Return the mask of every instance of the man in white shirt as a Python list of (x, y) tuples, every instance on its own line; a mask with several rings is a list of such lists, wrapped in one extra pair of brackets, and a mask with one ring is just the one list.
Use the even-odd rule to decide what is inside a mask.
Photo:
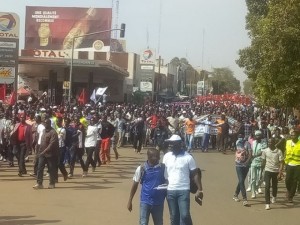
[(169, 121), (169, 125), (168, 127), (172, 134), (174, 134), (177, 130), (178, 132), (179, 123), (179, 119), (176, 115), (176, 113), (173, 113), (171, 116), (167, 117), (168, 123)]
[(203, 193), (201, 179), (201, 172), (200, 174), (196, 172), (197, 170), (195, 161), (192, 156), (181, 148), (182, 142), (180, 136), (176, 135), (172, 135), (168, 141), (172, 147), (171, 149), (172, 151), (165, 154), (163, 160), (166, 167), (166, 177), (168, 181), (167, 196), (167, 202), (168, 202), (171, 224), (172, 225), (181, 225), (179, 224), (193, 225), (190, 213), (190, 174), (191, 174), (196, 184), (198, 189), (195, 195), (195, 200), (201, 204), (203, 197)]
[(92, 166), (92, 171), (94, 172), (96, 167), (96, 163), (93, 159), (93, 153), (95, 150), (95, 149), (97, 142), (98, 128), (95, 124), (95, 118), (92, 117), (90, 121), (90, 125), (88, 125), (86, 133), (85, 142), (85, 147), (87, 154), (87, 158), (85, 164), (85, 168), (83, 172), (83, 177), (87, 176), (88, 170), (90, 163)]
[[(37, 131), (38, 139), (37, 143), (36, 152), (39, 152), (39, 148), (41, 144), (41, 139), (44, 129), (45, 131), (45, 126), (43, 125), (41, 120), (41, 116), (37, 115), (39, 116), (36, 116), (36, 123), (38, 124), (37, 127)], [(29, 176), (35, 176), (37, 175), (38, 163), (38, 158), (39, 158), (37, 154), (34, 161), (34, 172), (29, 174), (31, 175)]]
[(207, 119), (208, 120), (206, 120), (200, 124), (203, 124), (204, 126), (204, 130), (202, 146), (202, 152), (207, 152), (208, 150), (210, 137), (212, 122), (212, 117), (210, 114)]

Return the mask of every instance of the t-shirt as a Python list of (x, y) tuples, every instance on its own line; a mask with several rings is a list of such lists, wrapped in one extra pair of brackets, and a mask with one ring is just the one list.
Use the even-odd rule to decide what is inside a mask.
[(141, 202), (144, 203), (151, 205), (160, 205), (164, 204), (164, 200), (166, 195), (166, 191), (162, 190), (157, 190), (156, 188), (160, 185), (164, 184), (165, 182), (165, 177), (163, 169), (165, 170), (165, 166), (164, 168), (161, 164), (156, 165), (152, 167), (146, 162), (145, 164), (144, 162), (144, 169), (143, 178), (141, 178), (142, 173), (141, 172), (141, 166), (138, 167), (135, 172), (133, 179), (136, 182), (140, 182), (140, 179), (142, 184), (141, 193)]
[(57, 131), (59, 143), (59, 146), (60, 148), (65, 147), (66, 131), (64, 127), (58, 127), (56, 131)]
[(41, 139), (44, 129), (45, 131), (45, 126), (43, 124), (39, 124), (37, 128), (38, 138), (38, 145), (42, 144), (41, 143)]
[(172, 152), (169, 152), (164, 155), (163, 162), (165, 164), (166, 168), (165, 172), (169, 183), (168, 186), (168, 190), (189, 190), (190, 188), (190, 171), (195, 170), (196, 168), (196, 164), (194, 159), (190, 154), (183, 150), (180, 154), (176, 155)]
[(186, 130), (186, 134), (193, 134), (195, 131), (195, 124), (196, 124), (194, 120), (187, 119), (185, 122)]
[(284, 159), (283, 155), (281, 150), (277, 149), (273, 150), (273, 152), (270, 148), (266, 148), (262, 153), (262, 154), (261, 158), (265, 160), (266, 160), (265, 171), (274, 172), (279, 172), (280, 164)]
[[(262, 151), (263, 145), (260, 141), (260, 143), (255, 140), (253, 142), (252, 151), (252, 155), (254, 156), (260, 154)], [(261, 166), (261, 162), (262, 162), (261, 156), (260, 156), (253, 158), (251, 165), (252, 166)]]
[(179, 120), (176, 116), (175, 118), (171, 116), (169, 117), (167, 117), (167, 119), (169, 123), (171, 126), (168, 127), (171, 132), (174, 133), (175, 131), (175, 129), (177, 129), (179, 124)]

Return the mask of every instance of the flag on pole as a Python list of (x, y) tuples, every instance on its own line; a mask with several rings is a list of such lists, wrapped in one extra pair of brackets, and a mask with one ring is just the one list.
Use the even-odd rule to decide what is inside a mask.
[(2, 84), (0, 87), (0, 100), (4, 101), (6, 96), (6, 84)]
[(94, 88), (92, 95), (90, 96), (90, 100), (94, 102), (95, 104), (97, 102), (96, 95), (96, 91)]
[(98, 88), (96, 92), (96, 95), (98, 95), (102, 96), (104, 94), (108, 87), (103, 87), (105, 88)]
[(83, 89), (78, 99), (78, 102), (83, 105), (85, 105), (87, 101), (86, 95), (86, 91), (87, 90)]
[(8, 100), (8, 104), (12, 106), (13, 105), (16, 103), (17, 97), (17, 92), (15, 91), (14, 90), (11, 94), (9, 99)]

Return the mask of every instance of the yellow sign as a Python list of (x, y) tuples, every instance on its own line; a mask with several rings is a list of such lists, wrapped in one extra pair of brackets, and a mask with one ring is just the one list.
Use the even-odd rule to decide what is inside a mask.
[(70, 81), (64, 81), (63, 84), (63, 89), (69, 89), (70, 87)]
[(11, 67), (0, 67), (0, 77), (3, 78), (10, 78), (14, 77), (14, 72), (15, 68)]

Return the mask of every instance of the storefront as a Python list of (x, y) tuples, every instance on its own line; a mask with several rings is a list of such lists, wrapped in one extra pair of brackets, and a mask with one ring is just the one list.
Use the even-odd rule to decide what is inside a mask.
[[(54, 58), (39, 58), (35, 57), (21, 56), (19, 60), (19, 79), (24, 83), (21, 85), (27, 87), (33, 91), (36, 95), (40, 95), (41, 93), (46, 91), (48, 94), (48, 102), (53, 103), (60, 104), (67, 96), (69, 92), (68, 87), (63, 87), (64, 82), (69, 81), (70, 73), (70, 59)], [(84, 87), (90, 95), (94, 88), (101, 87), (108, 87), (107, 94), (109, 97), (108, 101), (116, 102), (120, 102), (124, 101), (124, 89), (127, 86), (124, 84), (125, 77), (128, 77), (128, 72), (125, 70), (109, 61), (103, 60), (73, 59), (72, 96), (72, 98), (77, 98)]]

